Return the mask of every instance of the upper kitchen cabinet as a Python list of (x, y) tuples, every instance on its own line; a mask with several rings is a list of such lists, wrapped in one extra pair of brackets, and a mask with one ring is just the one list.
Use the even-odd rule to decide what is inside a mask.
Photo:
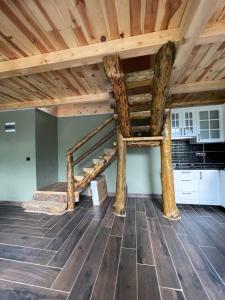
[(171, 113), (171, 125), (172, 137), (173, 139), (180, 138), (192, 138), (196, 136), (196, 112), (195, 108), (183, 108), (181, 109), (173, 109)]
[(171, 125), (172, 139), (181, 139), (185, 138), (196, 139), (196, 142), (201, 143), (205, 143), (224, 142), (225, 138), (224, 133), (224, 112), (225, 110), (223, 105), (216, 105), (212, 106), (195, 107), (176, 109), (172, 109), (171, 114)]
[(204, 107), (200, 107), (198, 108), (197, 117), (197, 142), (220, 142), (224, 141), (224, 135), (223, 110), (223, 106), (219, 105), (217, 106)]

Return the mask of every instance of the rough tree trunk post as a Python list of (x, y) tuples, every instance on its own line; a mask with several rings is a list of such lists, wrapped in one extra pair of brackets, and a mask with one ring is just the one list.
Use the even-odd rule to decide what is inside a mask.
[(155, 64), (154, 69), (154, 74), (152, 86), (152, 98), (151, 105), (150, 132), (151, 136), (156, 136), (160, 135), (162, 130), (163, 124), (163, 116), (165, 108), (166, 103), (167, 89), (169, 82), (172, 68), (175, 56), (175, 44), (169, 41), (169, 42), (162, 46), (159, 50), (156, 56)]
[(112, 55), (103, 58), (104, 63), (105, 71), (110, 80), (112, 84), (113, 90), (115, 96), (116, 102), (116, 108), (118, 115), (118, 121), (121, 132), (124, 138), (125, 137), (130, 137), (132, 132), (131, 129), (131, 125), (129, 115), (129, 109), (125, 83), (124, 76), (120, 66), (120, 61), (118, 55)]
[(161, 172), (162, 184), (163, 206), (163, 210), (164, 216), (170, 219), (179, 219), (180, 216), (179, 211), (176, 205), (175, 199), (174, 184), (174, 179), (172, 163), (171, 142), (171, 132), (170, 115), (170, 111), (166, 112), (163, 134), (164, 138), (161, 143)]
[(67, 182), (68, 186), (67, 199), (68, 207), (66, 208), (70, 211), (73, 211), (75, 207), (75, 203), (74, 196), (75, 198), (74, 189), (75, 189), (74, 184), (74, 180), (73, 163), (73, 156), (74, 155), (71, 154), (67, 155)]
[(117, 171), (116, 190), (116, 194), (114, 206), (114, 210), (116, 215), (123, 216), (125, 212), (126, 192), (126, 161), (127, 147), (126, 142), (123, 141), (123, 138), (119, 128), (117, 128)]

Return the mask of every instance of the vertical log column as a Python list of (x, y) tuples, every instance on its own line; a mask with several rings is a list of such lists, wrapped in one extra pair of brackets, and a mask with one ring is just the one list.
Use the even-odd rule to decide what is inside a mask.
[(169, 82), (175, 55), (175, 46), (173, 42), (168, 42), (160, 48), (156, 56), (155, 64), (154, 69), (154, 73), (152, 87), (152, 98), (151, 105), (150, 132), (151, 136), (156, 136), (160, 135), (162, 130), (163, 124), (163, 116), (165, 108), (166, 103), (166, 99)]
[(103, 58), (105, 70), (107, 75), (109, 78), (112, 84), (114, 94), (116, 102), (116, 107), (118, 115), (118, 121), (121, 133), (123, 137), (130, 137), (131, 135), (132, 130), (131, 129), (131, 125), (129, 115), (129, 108), (125, 82), (124, 77), (124, 75), (121, 69), (120, 62), (118, 55), (112, 55)]
[(116, 214), (121, 216), (124, 215), (125, 209), (125, 203), (127, 191), (126, 190), (126, 162), (127, 146), (125, 141), (124, 143), (123, 137), (130, 137), (132, 132), (129, 114), (128, 97), (127, 99), (126, 87), (123, 73), (121, 69), (120, 62), (118, 55), (112, 55), (103, 58), (106, 73), (110, 80), (112, 84), (114, 94), (116, 102), (116, 108), (118, 115), (118, 119), (117, 140), (117, 171), (116, 194), (114, 208)]
[(126, 194), (126, 165), (127, 145), (125, 141), (124, 143), (123, 137), (121, 133), (119, 128), (117, 128), (117, 171), (116, 190), (116, 194), (114, 206), (115, 214), (122, 216), (125, 212)]
[(163, 212), (165, 216), (166, 217), (172, 219), (178, 219), (180, 216), (179, 211), (177, 208), (175, 200), (174, 183), (174, 177), (172, 163), (171, 140), (171, 130), (170, 115), (170, 111), (166, 112), (164, 127), (163, 132), (164, 139), (162, 140), (161, 147), (161, 172), (162, 184), (163, 206)]
[(68, 208), (67, 206), (68, 211), (73, 211), (75, 207), (75, 198), (74, 189), (75, 191), (74, 183), (74, 179), (73, 162), (73, 156), (72, 154), (68, 154), (67, 157), (67, 181), (68, 187), (67, 198)]

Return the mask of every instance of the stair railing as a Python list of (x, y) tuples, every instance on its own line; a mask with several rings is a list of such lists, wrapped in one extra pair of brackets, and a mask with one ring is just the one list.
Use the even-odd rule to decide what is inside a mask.
[(68, 210), (74, 210), (75, 206), (75, 189), (74, 170), (74, 166), (84, 159), (99, 147), (111, 138), (115, 133), (115, 129), (112, 130), (92, 146), (75, 160), (74, 161), (73, 155), (75, 151), (76, 151), (85, 144), (93, 137), (109, 124), (114, 120), (113, 116), (106, 120), (99, 126), (93, 130), (78, 142), (71, 147), (67, 152), (67, 186), (68, 184), (67, 196)]

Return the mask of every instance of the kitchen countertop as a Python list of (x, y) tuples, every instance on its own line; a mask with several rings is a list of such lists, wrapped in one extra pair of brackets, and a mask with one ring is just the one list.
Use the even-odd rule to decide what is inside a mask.
[(173, 164), (173, 169), (176, 170), (225, 170), (225, 165), (223, 164)]

